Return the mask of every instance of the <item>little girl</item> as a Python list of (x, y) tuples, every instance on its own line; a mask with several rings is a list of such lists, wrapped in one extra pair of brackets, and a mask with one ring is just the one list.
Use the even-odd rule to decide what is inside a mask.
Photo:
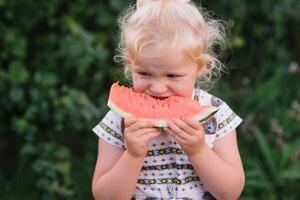
[(218, 112), (208, 120), (202, 124), (190, 118), (171, 119), (168, 123), (168, 127), (161, 130), (153, 127), (153, 122), (144, 121), (132, 118), (123, 119), (114, 112), (109, 111), (104, 118), (93, 130), (99, 137), (98, 156), (92, 184), (92, 191), (95, 199), (111, 200), (116, 199), (124, 200), (131, 199), (238, 199), (244, 185), (244, 173), (238, 149), (235, 130), (242, 120), (229, 107), (225, 102), (196, 87), (197, 79), (206, 77), (206, 80), (221, 70), (220, 63), (213, 54), (213, 45), (223, 38), (222, 30), (218, 22), (203, 17), (203, 12), (188, 0), (141, 0), (121, 18), (121, 31), (120, 55), (124, 62), (126, 72), (132, 82), (133, 88), (136, 92), (146, 93), (156, 98), (164, 98), (174, 95), (195, 99), (203, 106), (215, 106), (219, 108)]

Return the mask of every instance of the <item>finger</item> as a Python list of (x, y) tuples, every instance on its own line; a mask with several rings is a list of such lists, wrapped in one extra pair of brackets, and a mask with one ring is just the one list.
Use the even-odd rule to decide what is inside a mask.
[(157, 134), (161, 134), (161, 132), (156, 128), (144, 128), (142, 129), (137, 131), (133, 133), (136, 137), (143, 137), (143, 136), (148, 134), (152, 132), (156, 132)]
[(170, 124), (171, 125), (170, 128), (176, 133), (182, 135), (193, 135), (194, 130), (187, 124), (183, 121), (179, 119), (174, 119), (172, 120), (173, 124), (173, 126), (171, 122)]
[(165, 132), (173, 137), (176, 137), (176, 134), (168, 127), (167, 127), (163, 129)]
[(126, 128), (125, 131), (125, 136), (128, 137), (134, 137), (136, 138), (141, 137), (149, 132), (156, 132), (161, 133), (159, 132), (161, 131), (156, 128), (152, 127), (150, 128), (142, 128), (135, 131), (131, 131), (131, 129), (130, 128)]
[(124, 119), (124, 123), (125, 127), (128, 127), (135, 123), (137, 120), (136, 118), (132, 117), (127, 117), (125, 118)]
[(150, 121), (138, 120), (137, 121), (133, 123), (130, 127), (128, 127), (129, 130), (127, 131), (134, 132), (140, 129), (146, 128), (150, 128), (154, 127), (154, 122)]
[(134, 135), (134, 137), (138, 137), (143, 136), (141, 135), (148, 133), (146, 132), (150, 132), (157, 131), (157, 129), (153, 127), (149, 128), (145, 128), (139, 129), (135, 131), (131, 131), (130, 128), (126, 128), (125, 130), (125, 134), (127, 137), (131, 135)]
[(196, 120), (192, 118), (182, 118), (182, 120), (194, 129), (198, 130), (202, 129), (202, 127), (201, 123), (200, 123)]
[(181, 136), (183, 131), (172, 121), (173, 122), (168, 122), (168, 128), (176, 135)]
[(185, 137), (180, 134), (177, 133), (172, 130), (171, 128), (167, 127), (163, 129), (165, 130), (164, 131), (170, 135), (176, 140), (179, 141), (177, 140), (184, 141), (187, 139)]
[(153, 131), (155, 132), (151, 131), (153, 132), (148, 132), (141, 137), (140, 139), (141, 139), (145, 142), (147, 142), (151, 139), (161, 135), (159, 131)]

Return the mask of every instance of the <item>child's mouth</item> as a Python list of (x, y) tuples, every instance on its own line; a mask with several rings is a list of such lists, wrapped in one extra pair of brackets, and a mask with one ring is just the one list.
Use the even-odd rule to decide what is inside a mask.
[(159, 100), (163, 100), (169, 97), (162, 97), (154, 96), (150, 96), (153, 98)]

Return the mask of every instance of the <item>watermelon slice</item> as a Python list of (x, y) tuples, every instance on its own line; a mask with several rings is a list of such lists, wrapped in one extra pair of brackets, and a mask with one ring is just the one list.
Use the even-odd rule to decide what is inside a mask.
[(205, 120), (215, 113), (219, 109), (212, 106), (200, 106), (198, 102), (194, 100), (188, 98), (177, 96), (172, 96), (162, 99), (155, 98), (145, 93), (140, 93), (134, 92), (132, 88), (121, 86), (117, 83), (112, 84), (109, 96), (108, 105), (111, 109), (113, 111), (119, 114), (122, 118), (129, 117), (134, 117), (139, 119), (148, 120), (155, 120), (155, 127), (167, 127), (167, 121), (172, 119), (172, 118), (191, 117), (201, 122)]

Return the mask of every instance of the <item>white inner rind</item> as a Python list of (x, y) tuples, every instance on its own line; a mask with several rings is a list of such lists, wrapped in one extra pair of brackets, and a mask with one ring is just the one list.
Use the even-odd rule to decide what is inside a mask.
[[(200, 122), (202, 122), (204, 121), (219, 110), (217, 109), (219, 108), (211, 106), (213, 107), (208, 108), (205, 112), (200, 113), (195, 116), (194, 119)], [(121, 109), (117, 106), (111, 101), (109, 100), (107, 104), (111, 109), (112, 110), (124, 118), (133, 116), (131, 114)], [(155, 122), (154, 127), (162, 128), (167, 127), (167, 120), (154, 120)]]
[(111, 101), (109, 100), (107, 104), (111, 109), (122, 117), (123, 117), (123, 118), (132, 116), (130, 113), (126, 112), (125, 111), (121, 109), (117, 106)]
[(219, 108), (215, 107), (211, 106), (213, 107), (209, 107), (205, 112), (198, 114), (194, 117), (197, 121), (201, 122), (205, 120), (205, 119), (209, 117), (218, 111), (218, 109)]

